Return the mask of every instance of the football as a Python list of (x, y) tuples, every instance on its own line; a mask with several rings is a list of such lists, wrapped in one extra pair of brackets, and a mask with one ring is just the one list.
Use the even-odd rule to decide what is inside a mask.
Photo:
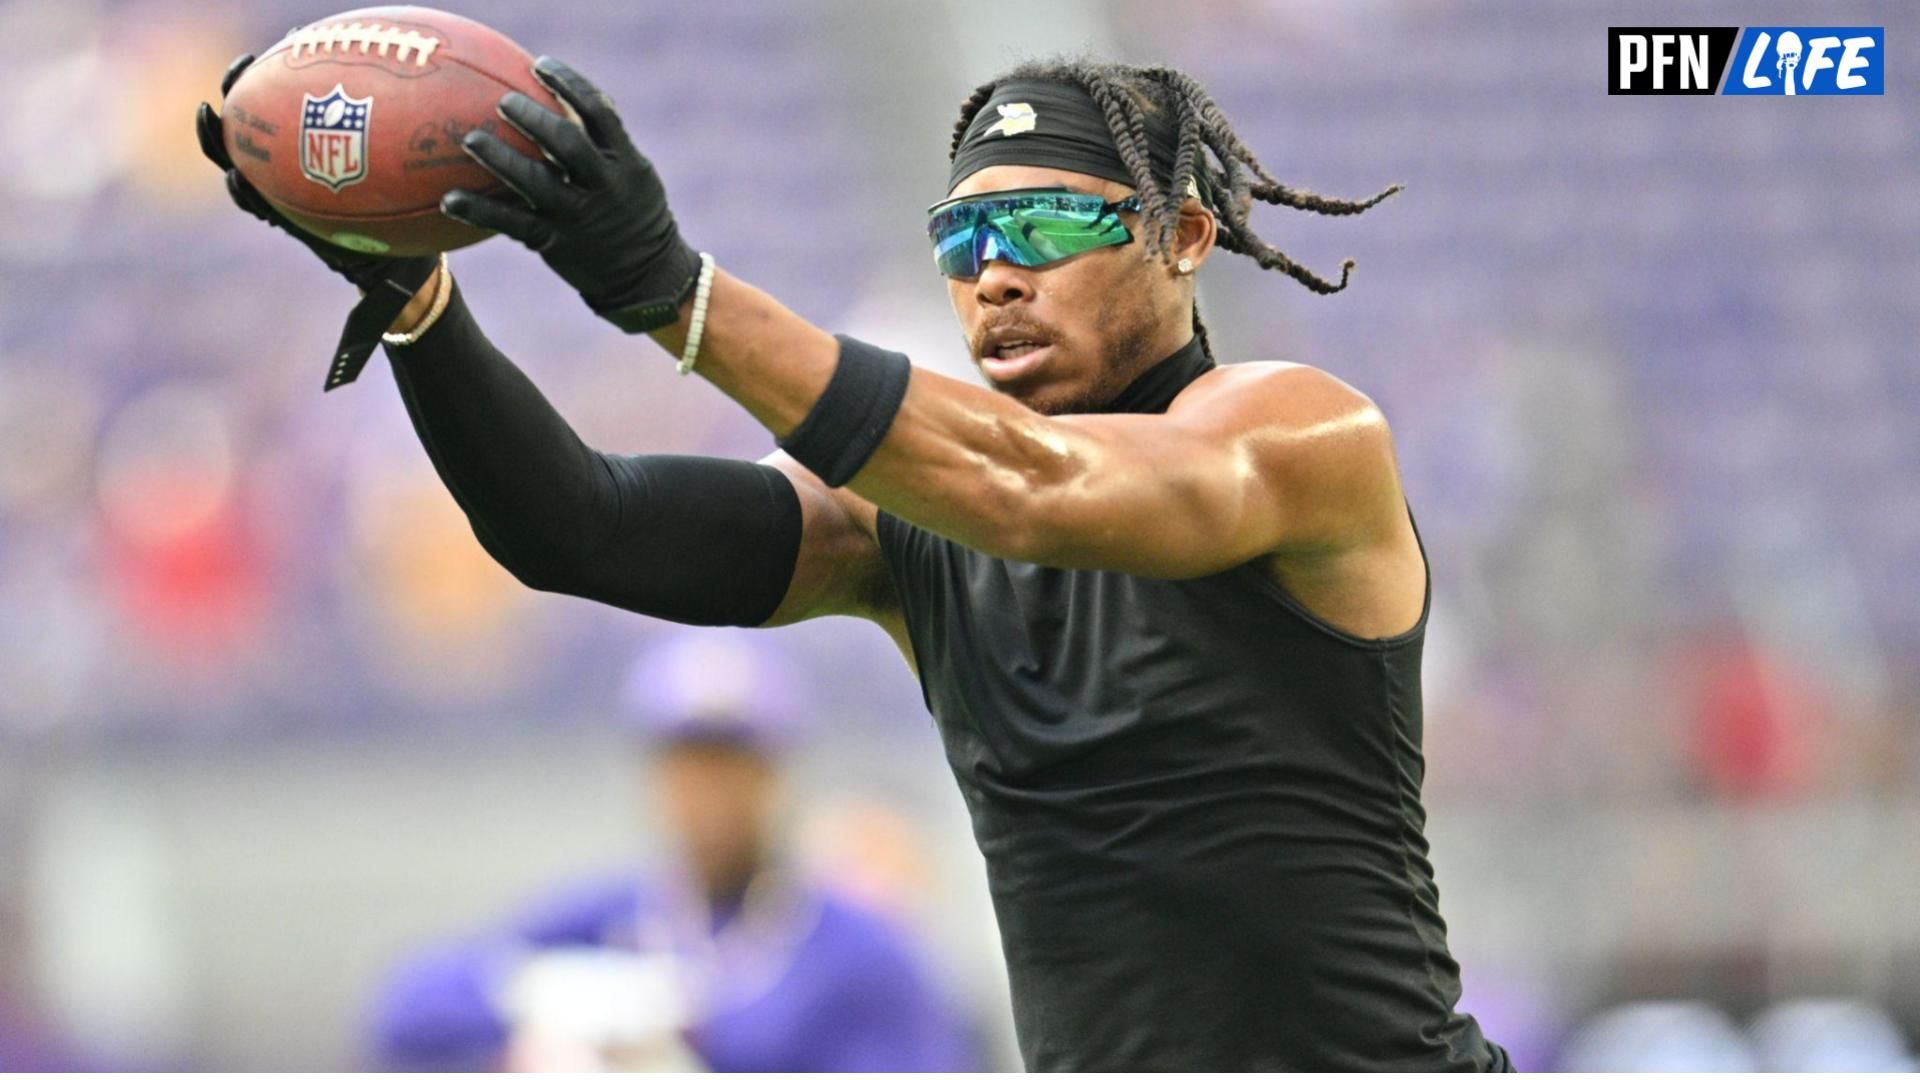
[(572, 114), (532, 73), (532, 56), (507, 37), (471, 19), (424, 7), (392, 6), (356, 9), (294, 29), (244, 71), (222, 103), (223, 124), (229, 155), (246, 179), (300, 228), (353, 250), (400, 256), (431, 254), (473, 244), (493, 234), (446, 218), (437, 207), (442, 194), (457, 187), (497, 195), (506, 189), (463, 152), (460, 140), (469, 130), (483, 129), (535, 157), (539, 150), (496, 113), (501, 96), (514, 89), (558, 113)]

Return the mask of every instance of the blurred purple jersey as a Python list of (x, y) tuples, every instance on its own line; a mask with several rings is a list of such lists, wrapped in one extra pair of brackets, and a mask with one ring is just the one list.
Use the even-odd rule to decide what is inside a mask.
[(715, 1072), (967, 1071), (980, 1067), (972, 1035), (959, 1016), (946, 1004), (902, 932), (885, 919), (810, 887), (765, 883), (742, 908), (711, 918), (658, 883), (624, 875), (576, 883), (562, 889), (499, 932), (427, 950), (407, 960), (390, 976), (379, 995), (371, 1032), (375, 1065), (390, 1070), (472, 1071), (501, 1068), (511, 1035), (506, 1003), (510, 981), (539, 950), (600, 949), (671, 953), (696, 976), (685, 1035), (694, 1052)]

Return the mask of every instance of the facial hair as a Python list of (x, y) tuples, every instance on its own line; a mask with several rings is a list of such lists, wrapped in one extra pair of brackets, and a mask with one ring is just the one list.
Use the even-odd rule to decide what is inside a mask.
[(1111, 329), (1106, 335), (1106, 345), (1093, 381), (1083, 390), (1061, 401), (1035, 406), (1036, 410), (1050, 416), (1101, 413), (1140, 375), (1161, 358), (1147, 354), (1155, 323), (1151, 305), (1109, 295), (1103, 300), (1095, 325)]

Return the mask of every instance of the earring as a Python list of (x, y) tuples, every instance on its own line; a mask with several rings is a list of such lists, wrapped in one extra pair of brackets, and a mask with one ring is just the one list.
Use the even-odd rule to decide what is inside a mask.
[(1177, 271), (1181, 274), (1187, 274), (1193, 272), (1193, 264), (1191, 258), (1181, 258), (1177, 265)]

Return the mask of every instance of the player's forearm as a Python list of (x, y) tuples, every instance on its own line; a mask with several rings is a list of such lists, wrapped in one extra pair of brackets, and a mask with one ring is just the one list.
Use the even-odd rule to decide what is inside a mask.
[[(695, 370), (742, 406), (777, 438), (784, 438), (798, 426), (828, 384), (837, 359), (838, 345), (831, 335), (813, 326), (763, 291), (722, 271), (716, 270)], [(689, 330), (692, 301), (682, 305), (679, 321), (650, 334), (673, 358), (682, 355)]]
[[(916, 367), (905, 398), (882, 443), (848, 485), (853, 491), (897, 516), (986, 553), (1025, 559), (1046, 544), (1040, 507), (1096, 473), (1103, 444), (1032, 411), (1011, 398)], [(744, 407), (779, 440), (789, 436), (819, 400), (838, 363), (839, 345), (834, 339), (753, 286), (717, 272), (695, 370)], [(681, 355), (689, 325), (685, 310), (679, 322), (652, 335), (669, 354)]]
[(518, 368), (487, 341), (456, 294), (443, 317), (412, 346), (392, 348), (396, 381), (422, 443), (488, 552), (529, 587), (572, 595), (677, 622), (701, 625), (758, 626), (773, 615), (791, 583), (803, 523), (792, 482), (772, 468), (744, 461), (667, 455), (614, 456), (588, 448)]
[[(606, 505), (604, 470), (595, 456), (525, 375), (490, 343), (473, 319), (456, 287), (442, 318), (415, 345), (389, 348), (397, 385), (417, 433), (439, 475), (474, 526), (477, 538), (498, 561), (525, 580), (546, 577), (546, 568), (575, 556), (603, 530), (612, 508)], [(415, 323), (403, 312), (400, 323), (409, 327)]]

